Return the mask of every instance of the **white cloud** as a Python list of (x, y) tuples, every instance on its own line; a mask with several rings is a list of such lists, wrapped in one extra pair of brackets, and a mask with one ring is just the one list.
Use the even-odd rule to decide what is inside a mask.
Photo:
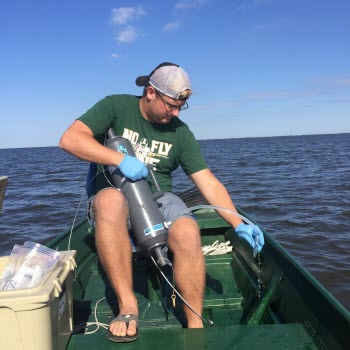
[(118, 43), (122, 44), (126, 43), (130, 43), (137, 39), (139, 35), (140, 31), (136, 29), (136, 26), (129, 24), (136, 21), (147, 14), (145, 10), (140, 5), (135, 7), (125, 7), (113, 8), (112, 11), (110, 23), (115, 29), (115, 36)]
[(141, 17), (146, 15), (146, 13), (141, 6), (137, 7), (124, 7), (116, 8), (112, 9), (111, 21), (113, 25), (124, 25), (131, 22), (136, 20)]
[(134, 41), (138, 36), (136, 29), (136, 28), (130, 25), (125, 28), (125, 29), (121, 31), (117, 34), (116, 38), (119, 43), (129, 43)]
[(175, 8), (178, 9), (183, 9), (198, 8), (200, 7), (208, 1), (206, 0), (183, 0), (176, 3)]
[(170, 22), (165, 25), (164, 24), (163, 31), (164, 31), (168, 32), (177, 30), (180, 26), (180, 22), (178, 21), (172, 21), (174, 22)]
[(113, 53), (112, 55), (111, 53), (111, 58), (113, 59), (117, 59), (121, 56), (119, 54)]

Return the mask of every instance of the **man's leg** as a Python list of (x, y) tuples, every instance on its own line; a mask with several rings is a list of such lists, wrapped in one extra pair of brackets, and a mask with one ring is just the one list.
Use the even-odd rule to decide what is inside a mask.
[[(192, 219), (183, 217), (176, 220), (171, 226), (169, 230), (168, 243), (170, 248), (174, 255), (174, 267), (176, 284), (184, 298), (198, 314), (202, 315), (202, 308), (205, 283), (205, 262), (201, 246), (200, 231), (196, 222)], [(203, 328), (203, 321), (184, 304), (184, 311), (187, 318), (187, 322), (188, 328)]]
[[(102, 191), (97, 194), (93, 203), (93, 210), (96, 223), (95, 231), (96, 239), (96, 246), (100, 260), (116, 293), (119, 305), (119, 310), (121, 314), (133, 314), (138, 315), (137, 300), (133, 292), (132, 277), (132, 255), (130, 239), (127, 227), (128, 207), (125, 198), (120, 191), (110, 188)], [(126, 323), (116, 321), (111, 324), (110, 330), (114, 335), (123, 336), (127, 334), (131, 336), (136, 333), (136, 321), (131, 321), (126, 331)]]

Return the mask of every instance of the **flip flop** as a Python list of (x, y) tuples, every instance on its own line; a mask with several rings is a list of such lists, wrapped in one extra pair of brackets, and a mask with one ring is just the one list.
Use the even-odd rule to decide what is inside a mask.
[(123, 336), (117, 336), (112, 334), (109, 329), (107, 335), (108, 339), (114, 342), (131, 342), (135, 340), (139, 337), (138, 322), (139, 324), (138, 316), (137, 316), (133, 314), (119, 314), (116, 318), (112, 320), (110, 324), (111, 324), (116, 321), (125, 322), (126, 324), (127, 329), (130, 321), (134, 320), (136, 321), (137, 327), (135, 335), (131, 336), (127, 335)]

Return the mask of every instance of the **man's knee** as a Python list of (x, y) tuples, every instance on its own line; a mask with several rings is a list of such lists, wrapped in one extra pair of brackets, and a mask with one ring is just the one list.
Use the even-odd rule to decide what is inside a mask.
[(168, 240), (170, 248), (175, 252), (176, 250), (192, 252), (193, 253), (201, 250), (201, 246), (200, 231), (198, 225), (195, 220), (188, 218), (180, 218), (174, 222), (170, 228)]
[(119, 219), (128, 217), (128, 206), (125, 198), (123, 194), (119, 191), (113, 188), (107, 188), (97, 193), (94, 199), (93, 204), (93, 210), (96, 221), (100, 218), (106, 217), (110, 218), (114, 217), (118, 217)]

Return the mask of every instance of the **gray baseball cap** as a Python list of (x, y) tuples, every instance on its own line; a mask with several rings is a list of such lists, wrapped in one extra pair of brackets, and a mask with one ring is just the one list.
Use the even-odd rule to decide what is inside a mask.
[(136, 80), (136, 86), (146, 86), (150, 84), (157, 90), (165, 95), (175, 99), (186, 99), (188, 95), (185, 94), (186, 98), (181, 98), (181, 93), (185, 90), (191, 90), (191, 86), (189, 78), (187, 74), (184, 69), (177, 65), (169, 62), (164, 62), (157, 66), (149, 75), (143, 76), (139, 76)]

